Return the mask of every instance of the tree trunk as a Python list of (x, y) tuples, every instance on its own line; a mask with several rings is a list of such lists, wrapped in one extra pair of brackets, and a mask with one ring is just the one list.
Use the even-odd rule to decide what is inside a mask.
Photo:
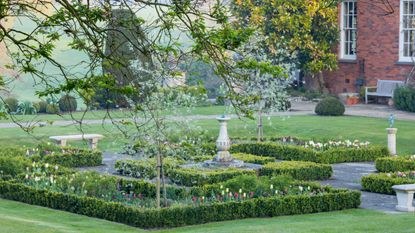
[[(161, 167), (161, 154), (159, 150), (158, 149), (157, 158), (157, 169), (156, 186), (156, 204), (157, 208), (160, 208), (160, 185)], [(160, 143), (158, 143), (159, 145), (160, 147)]]
[(161, 168), (161, 174), (163, 190), (163, 206), (166, 207), (167, 207), (167, 196), (165, 180), (165, 174), (164, 172), (163, 159), (161, 155), (160, 158), (161, 164), (160, 162)]
[(323, 72), (319, 72), (318, 75), (318, 80), (317, 78), (319, 86), (319, 91), (322, 93), (328, 94), (329, 92), (329, 91), (326, 87), (325, 85)]
[(257, 131), (258, 135), (258, 139), (257, 137), (258, 142), (261, 142), (263, 139), (263, 125), (262, 116), (262, 112), (260, 109), (258, 112), (258, 123), (257, 125), (258, 127)]

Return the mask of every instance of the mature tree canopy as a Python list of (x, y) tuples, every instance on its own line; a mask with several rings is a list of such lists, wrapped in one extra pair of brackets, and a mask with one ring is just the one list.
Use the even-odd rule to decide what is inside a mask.
[(336, 44), (338, 36), (337, 21), (337, 1), (329, 0), (293, 0), (289, 1), (281, 0), (246, 0), (248, 1), (235, 0), (233, 3), (233, 9), (239, 22), (241, 27), (251, 26), (260, 29), (268, 38), (266, 45), (268, 55), (278, 64), (293, 64), (298, 68), (308, 73), (316, 73), (325, 70), (333, 70), (336, 66), (336, 56), (333, 52), (332, 47)]

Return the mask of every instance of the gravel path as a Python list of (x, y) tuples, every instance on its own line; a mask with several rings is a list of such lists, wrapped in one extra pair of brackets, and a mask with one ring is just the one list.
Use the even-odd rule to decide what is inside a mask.
[[(400, 120), (411, 120), (415, 121), (415, 113), (411, 113), (397, 110), (386, 105), (364, 104), (358, 104), (360, 105), (348, 106), (347, 105), (345, 114), (352, 116), (362, 116), (387, 119), (391, 113), (395, 114), (396, 118)], [(284, 116), (307, 115), (314, 115), (314, 110), (316, 103), (312, 102), (297, 101), (293, 101), (291, 111), (287, 112), (283, 112), (273, 113), (272, 116)], [(207, 120), (214, 119), (219, 115), (192, 115), (188, 116), (172, 117), (170, 118), (173, 120), (177, 118), (188, 120)], [(81, 124), (87, 125), (106, 124), (110, 124), (113, 122), (110, 120), (102, 120), (98, 119), (96, 120), (83, 120)], [(75, 121), (69, 120), (60, 120), (56, 121), (53, 121), (53, 126), (66, 126), (79, 124), (80, 123)], [(21, 125), (25, 127), (34, 126), (47, 126), (50, 124), (47, 122), (20, 122)], [(15, 128), (20, 126), (16, 124), (9, 121), (9, 123), (0, 123), (0, 128)], [(231, 118), (237, 118), (237, 115), (230, 115)], [(124, 119), (112, 119), (115, 121), (120, 121)]]

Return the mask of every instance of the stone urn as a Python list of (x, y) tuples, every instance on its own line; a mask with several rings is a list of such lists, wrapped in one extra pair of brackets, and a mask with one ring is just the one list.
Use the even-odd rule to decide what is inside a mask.
[(219, 135), (216, 141), (216, 145), (218, 152), (216, 156), (214, 157), (213, 161), (218, 162), (230, 162), (234, 160), (229, 151), (231, 143), (228, 135), (227, 128), (227, 123), (230, 119), (230, 118), (223, 115), (223, 116), (216, 118), (219, 121), (220, 127)]

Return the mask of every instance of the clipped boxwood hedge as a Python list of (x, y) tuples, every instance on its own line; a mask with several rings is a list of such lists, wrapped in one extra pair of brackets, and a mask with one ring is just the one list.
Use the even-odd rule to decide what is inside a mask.
[(266, 164), (271, 162), (275, 162), (275, 158), (272, 157), (260, 156), (249, 154), (240, 153), (236, 153), (231, 155), (237, 160), (241, 160), (247, 163), (260, 164)]
[(394, 190), (392, 188), (393, 185), (411, 184), (415, 183), (415, 180), (410, 178), (404, 177), (398, 177), (395, 175), (389, 175), (386, 173), (381, 173), (377, 174), (371, 174), (367, 176), (362, 177), (361, 181), (362, 185), (362, 190), (379, 193), (388, 194), (395, 194)]
[(173, 182), (180, 185), (189, 186), (201, 186), (207, 184), (211, 184), (216, 183), (227, 180), (240, 175), (246, 174), (251, 175), (255, 175), (257, 171), (251, 170), (245, 170), (233, 168), (222, 169), (212, 170), (203, 170), (195, 168), (177, 168), (169, 171), (168, 176)]
[(23, 157), (14, 157), (0, 156), (0, 179), (4, 176), (12, 177), (16, 177), (18, 175), (25, 172), (27, 167), (31, 167), (31, 161)]
[(286, 145), (269, 142), (257, 142), (259, 143), (236, 144), (231, 146), (231, 152), (236, 153), (245, 153), (257, 155), (273, 157), (276, 159), (302, 161), (308, 161), (320, 163), (331, 163), (354, 162), (373, 161), (377, 158), (390, 155), (387, 147), (379, 146), (370, 146), (367, 148), (360, 148), (356, 149), (348, 148), (332, 148), (325, 151), (315, 151), (309, 148), (305, 148), (301, 146)]
[(26, 154), (26, 149), (23, 147), (1, 147), (0, 150), (0, 157), (12, 157), (25, 156)]
[[(79, 167), (94, 166), (98, 166), (102, 165), (103, 156), (101, 151), (96, 150), (78, 149), (73, 149), (69, 152), (59, 153), (54, 153), (48, 154), (40, 158), (40, 162), (41, 161), (45, 163), (56, 164), (61, 165), (67, 167)], [(33, 160), (36, 160), (35, 156)]]
[(386, 172), (407, 171), (411, 171), (415, 170), (415, 160), (409, 158), (395, 157), (383, 157), (385, 158), (380, 158), (376, 159), (375, 166), (376, 164), (376, 169), (381, 172)]
[(360, 204), (360, 193), (357, 191), (328, 189), (326, 193), (314, 196), (307, 196), (303, 195), (263, 198), (256, 198), (241, 202), (235, 202), (215, 203), (207, 205), (195, 206), (182, 206), (158, 209), (140, 209), (113, 202), (107, 202), (96, 198), (75, 196), (70, 194), (58, 193), (45, 190), (39, 190), (19, 184), (4, 181), (0, 181), (0, 197), (3, 198), (46, 207), (56, 209), (63, 210), (78, 214), (99, 218), (143, 228), (158, 228), (175, 227), (187, 225), (201, 224), (210, 222), (259, 217), (267, 217), (332, 211), (353, 208), (357, 208)]
[(321, 164), (312, 162), (294, 161), (286, 161), (282, 162), (278, 162), (268, 163), (263, 166), (260, 171), (260, 174), (266, 176), (270, 176), (287, 174), (298, 180), (321, 180), (330, 178), (333, 172), (331, 166), (327, 164)]
[[(117, 160), (115, 166), (116, 171), (121, 175), (134, 177), (138, 178), (154, 179), (157, 175), (156, 167), (157, 163), (155, 158), (151, 158), (146, 160)], [(175, 168), (184, 163), (184, 161), (179, 160), (172, 158), (168, 157), (163, 159), (164, 166), (163, 167), (167, 174), (171, 169)]]

